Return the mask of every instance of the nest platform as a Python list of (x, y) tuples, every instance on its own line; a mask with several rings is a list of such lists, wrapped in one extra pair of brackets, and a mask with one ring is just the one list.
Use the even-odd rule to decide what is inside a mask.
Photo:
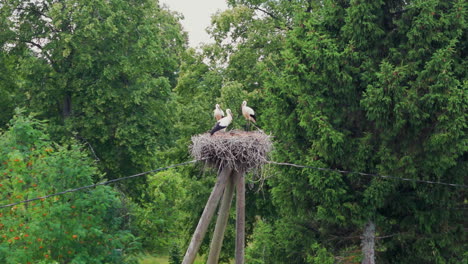
[(249, 131), (234, 130), (226, 132), (219, 131), (212, 135), (208, 133), (192, 136), (192, 144), (190, 147), (191, 154), (197, 160), (206, 162), (209, 166), (219, 170), (227, 166), (237, 171), (245, 172), (251, 169), (256, 168), (267, 162), (267, 155), (272, 149), (271, 136), (261, 131)]

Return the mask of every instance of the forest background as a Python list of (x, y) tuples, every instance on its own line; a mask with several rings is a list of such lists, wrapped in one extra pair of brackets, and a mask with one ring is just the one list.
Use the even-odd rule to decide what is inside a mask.
[[(160, 6), (157, 0), (2, 0), (0, 6), (0, 196), (2, 205), (191, 160), (188, 150), (191, 136), (208, 131), (214, 124), (212, 112), (216, 103), (234, 111), (233, 128), (243, 128), (240, 106), (244, 99), (256, 110), (259, 127), (274, 136), (274, 150), (270, 158), (274, 161), (413, 179), (466, 185), (467, 151), (468, 60), (467, 2), (462, 0), (311, 0), (228, 0), (229, 9), (213, 16), (209, 32), (216, 42), (195, 50), (187, 47), (187, 36), (180, 26), (181, 15)], [(247, 263), (359, 263), (362, 258), (360, 238), (367, 223), (376, 225), (376, 263), (464, 263), (468, 262), (466, 214), (467, 207), (466, 188), (310, 169), (268, 165), (247, 175)], [(179, 263), (215, 180), (215, 172), (198, 165), (190, 165), (87, 190), (0, 209), (0, 263), (136, 263), (140, 252), (170, 255), (171, 263)], [(234, 252), (234, 231), (231, 217), (221, 257), (227, 263)], [(207, 235), (201, 249), (204, 254), (210, 241)]]

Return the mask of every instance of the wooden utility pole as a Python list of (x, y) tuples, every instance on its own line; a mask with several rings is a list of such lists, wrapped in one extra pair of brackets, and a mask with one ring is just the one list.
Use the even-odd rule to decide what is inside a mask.
[(232, 169), (228, 167), (224, 167), (217, 177), (218, 179), (214, 187), (208, 200), (198, 224), (192, 238), (183, 260), (182, 264), (192, 264), (194, 261), (209, 224), (213, 216), (222, 194), (229, 179), (232, 171)]
[(207, 264), (217, 264), (219, 259), (220, 254), (223, 241), (224, 234), (227, 224), (229, 218), (229, 214), (234, 192), (234, 178), (232, 173), (228, 178), (227, 184), (225, 188), (224, 193), (219, 210), (216, 224), (212, 240), (210, 245), (210, 249)]
[(227, 132), (217, 132), (214, 136), (207, 133), (192, 137), (193, 144), (191, 148), (192, 155), (198, 160), (206, 162), (210, 166), (220, 171), (217, 182), (208, 200), (184, 257), (183, 264), (193, 264), (209, 224), (224, 191), (224, 195), (219, 210), (215, 229), (210, 246), (207, 264), (217, 264), (219, 259), (224, 233), (228, 222), (229, 214), (235, 187), (236, 191), (236, 236), (235, 259), (235, 264), (244, 264), (245, 240), (245, 174), (249, 169), (258, 168), (263, 164), (267, 162), (266, 157), (268, 152), (271, 151), (271, 144), (270, 136), (261, 131), (257, 132), (234, 131)]
[(236, 198), (236, 210), (237, 214), (236, 219), (236, 236), (235, 257), (235, 264), (243, 264), (244, 262), (245, 235), (245, 204), (246, 206), (245, 199), (245, 180), (244, 173), (236, 171), (232, 174), (234, 174), (234, 178), (236, 182), (237, 195)]

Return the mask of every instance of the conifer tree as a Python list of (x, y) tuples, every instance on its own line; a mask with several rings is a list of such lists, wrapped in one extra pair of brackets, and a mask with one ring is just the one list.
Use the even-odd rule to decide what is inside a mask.
[[(281, 61), (274, 63), (271, 69), (282, 74), (269, 79), (267, 102), (272, 106), (268, 117), (271, 123), (267, 124), (281, 139), (277, 158), (307, 165), (353, 171), (360, 171), (420, 180), (439, 181), (463, 184), (466, 167), (467, 118), (466, 45), (466, 4), (462, 1), (326, 1), (313, 12), (298, 15), (293, 30), (287, 35), (287, 44)], [(280, 176), (272, 181), (274, 198), (283, 217), (276, 225), (286, 220), (297, 231), (300, 225), (305, 231), (294, 237), (296, 252), (284, 260), (321, 262), (315, 259), (325, 247), (330, 255), (352, 258), (360, 255), (360, 237), (365, 225), (370, 221), (377, 225), (377, 236), (389, 236), (376, 242), (380, 249), (377, 254), (378, 263), (458, 263), (462, 261), (466, 242), (462, 225), (462, 214), (458, 209), (463, 203), (463, 190), (455, 187), (407, 182), (359, 175), (352, 173), (345, 174), (307, 170), (299, 172), (287, 167)], [(313, 246), (316, 240), (320, 246)]]
[[(273, 133), (278, 140), (274, 159), (313, 166), (365, 172), (419, 180), (438, 181), (463, 184), (466, 167), (467, 119), (466, 5), (465, 1), (367, 1), (363, 0), (341, 1), (229, 1), (232, 8), (214, 18), (211, 32), (225, 52), (218, 53), (227, 65), (222, 78), (238, 84), (259, 107), (261, 128)], [(272, 196), (273, 213), (263, 216), (254, 233), (250, 258), (255, 263), (332, 263), (337, 258), (347, 262), (362, 259), (360, 237), (369, 221), (376, 224), (378, 263), (458, 263), (463, 261), (466, 239), (462, 224), (463, 188), (386, 179), (368, 176), (283, 167), (268, 180), (267, 190)]]

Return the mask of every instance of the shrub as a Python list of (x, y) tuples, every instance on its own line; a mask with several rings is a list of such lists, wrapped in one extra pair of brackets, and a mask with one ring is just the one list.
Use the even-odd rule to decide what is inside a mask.
[[(127, 230), (121, 230), (123, 225), (121, 214), (122, 204), (117, 193), (109, 186), (100, 186), (93, 189), (88, 189), (12, 206), (0, 209), (0, 263), (119, 263), (125, 255), (129, 247), (135, 245), (134, 238)], [(93, 184), (93, 177), (98, 176), (98, 171), (93, 163), (80, 148), (78, 144), (62, 146), (51, 142), (46, 132), (44, 123), (19, 113), (13, 119), (8, 130), (0, 135), (0, 199), (3, 205), (59, 192), (73, 188)]]

